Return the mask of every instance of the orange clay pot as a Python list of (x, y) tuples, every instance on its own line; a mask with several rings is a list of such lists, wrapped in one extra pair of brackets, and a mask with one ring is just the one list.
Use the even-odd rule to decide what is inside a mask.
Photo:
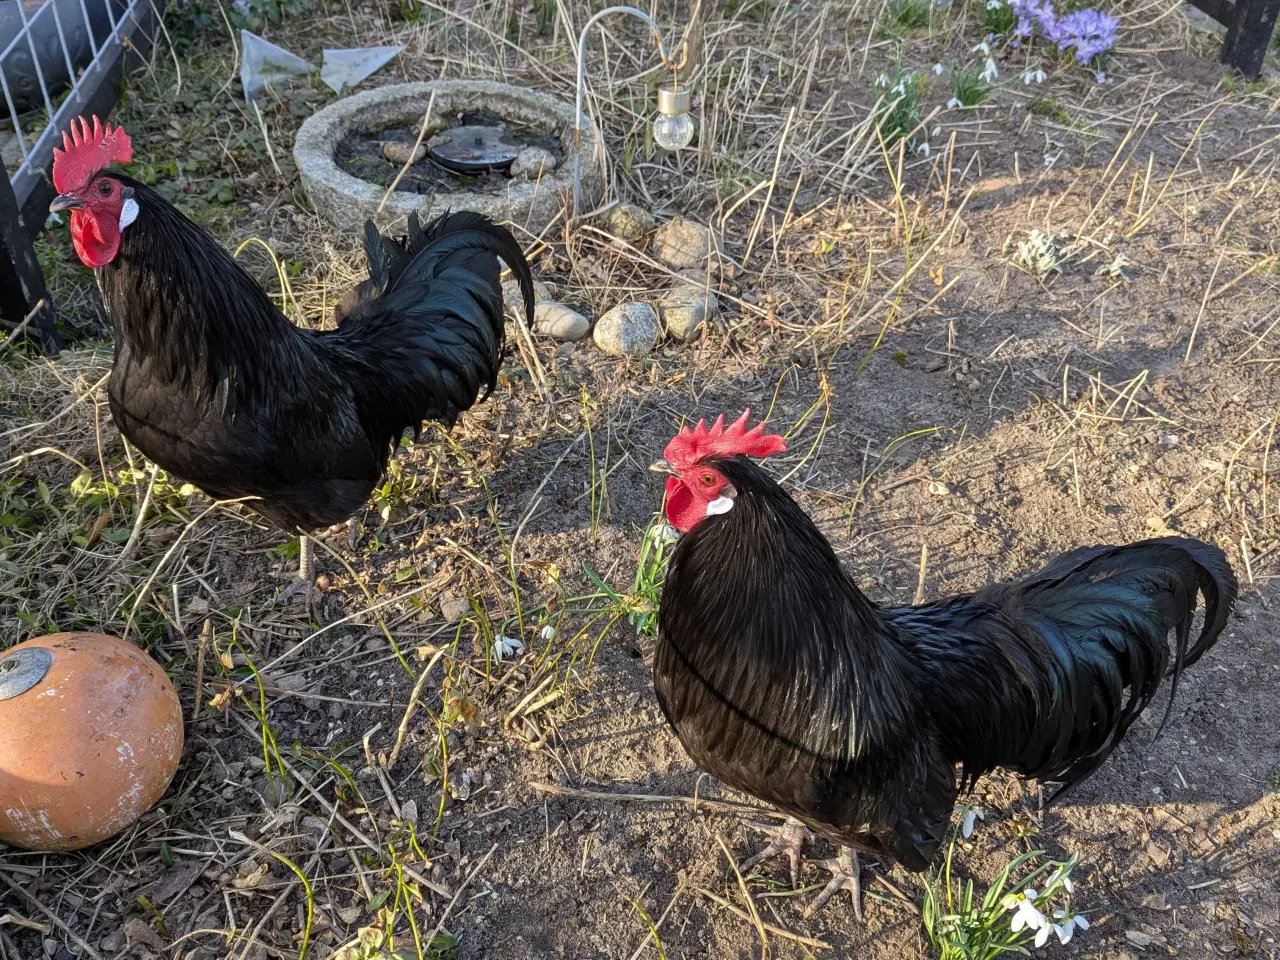
[(79, 850), (124, 831), (162, 797), (177, 769), (183, 746), (183, 723), (179, 701), (167, 674), (148, 654), (123, 640), (95, 633), (63, 633), (29, 640), (0, 654), (0, 841), (30, 850)]

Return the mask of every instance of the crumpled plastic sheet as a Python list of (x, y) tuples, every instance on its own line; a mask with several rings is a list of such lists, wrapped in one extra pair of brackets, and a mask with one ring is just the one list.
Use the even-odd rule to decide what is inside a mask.
[(324, 59), (320, 78), (336, 93), (341, 93), (344, 88), (354, 88), (405, 50), (403, 46), (380, 46), (354, 49), (324, 49), (323, 54)]
[(267, 84), (314, 72), (316, 68), (312, 63), (242, 28), (241, 79), (246, 102), (252, 102), (260, 97)]

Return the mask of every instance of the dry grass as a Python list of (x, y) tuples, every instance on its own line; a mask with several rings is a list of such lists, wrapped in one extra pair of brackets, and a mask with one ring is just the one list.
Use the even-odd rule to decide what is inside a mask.
[[(149, 470), (118, 438), (104, 400), (110, 350), (81, 347), (51, 361), (9, 354), (0, 368), (0, 608), (8, 643), (55, 630), (99, 629), (143, 642), (173, 676), (189, 719), (187, 756), (166, 802), (117, 840), (80, 856), (0, 856), (0, 880), (15, 880), (14, 925), (0, 926), (0, 954), (29, 958), (50, 942), (80, 955), (370, 956), (387, 947), (415, 956), (660, 956), (812, 955), (826, 947), (886, 958), (923, 950), (915, 920), (891, 898), (873, 899), (866, 930), (829, 908), (810, 921), (764, 879), (729, 871), (714, 839), (739, 836), (731, 797), (673, 815), (661, 796), (708, 797), (653, 711), (631, 618), (647, 612), (653, 584), (635, 575), (640, 539), (660, 496), (643, 469), (682, 418), (752, 406), (788, 435), (791, 452), (774, 465), (873, 595), (903, 601), (977, 587), (1089, 539), (1131, 539), (1172, 528), (1219, 542), (1241, 570), (1256, 636), (1202, 665), (1160, 751), (1209, 743), (1226, 765), (1197, 774), (1198, 754), (1117, 757), (1089, 804), (1036, 818), (1034, 796), (1012, 781), (990, 780), (980, 800), (998, 823), (966, 851), (974, 874), (989, 877), (1030, 842), (1078, 852), (1091, 871), (1096, 927), (1082, 953), (1115, 957), (1145, 941), (1192, 955), (1275, 955), (1274, 839), (1276, 752), (1250, 698), (1213, 685), (1255, 659), (1257, 698), (1276, 692), (1271, 613), (1279, 538), (1274, 372), (1280, 360), (1277, 292), (1277, 85), (1225, 83), (1215, 62), (1217, 43), (1171, 2), (1118, 4), (1123, 37), (1105, 85), (1036, 47), (1002, 53), (998, 87), (967, 110), (945, 110), (951, 90), (932, 64), (969, 65), (982, 34), (975, 4), (956, 2), (920, 19), (878, 3), (702, 2), (695, 150), (654, 154), (647, 131), (658, 70), (638, 24), (613, 19), (591, 40), (589, 107), (609, 142), (608, 193), (664, 215), (688, 214), (715, 228), (721, 321), (696, 342), (629, 365), (520, 336), (496, 395), (449, 436), (435, 429), (405, 454), (363, 518), (357, 547), (336, 539), (317, 553), (329, 585), (315, 618), (267, 607), (296, 550), (238, 504), (212, 504)], [(217, 7), (170, 11), (179, 51), (162, 45), (118, 112), (159, 184), (241, 257), (298, 323), (320, 324), (362, 272), (355, 237), (337, 236), (309, 212), (287, 154), (301, 116), (331, 97), (306, 80), (253, 111), (236, 98), (236, 42)], [(538, 10), (509, 2), (387, 4), (304, 8), (266, 35), (317, 61), (320, 47), (403, 42), (407, 52), (375, 81), (491, 76), (572, 96), (572, 40), (588, 5), (561, 1), (537, 36)], [(672, 272), (592, 219), (566, 213), (539, 235), (514, 224), (556, 296), (595, 313), (666, 286)], [(93, 332), (96, 298), (57, 232), (41, 252), (63, 315)], [(894, 140), (875, 77), (898, 66), (923, 76), (915, 121)], [(1231, 887), (1140, 867), (1167, 828), (1173, 860)], [(493, 653), (498, 637), (520, 638), (525, 652), (506, 662)], [(1206, 699), (1227, 710), (1221, 726), (1202, 728)], [(1019, 77), (1039, 62), (1051, 76), (1039, 87)], [(600, 789), (655, 803), (601, 803)], [(1175, 911), (1144, 914), (1148, 894)], [(184, 40), (202, 10), (213, 25)], [(1152, 767), (1165, 793), (1148, 805)]]

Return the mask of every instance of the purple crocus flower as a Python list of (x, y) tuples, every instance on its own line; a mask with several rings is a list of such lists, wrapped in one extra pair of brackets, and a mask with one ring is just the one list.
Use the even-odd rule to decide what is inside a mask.
[(1092, 8), (1075, 11), (1061, 17), (1056, 16), (1052, 0), (1012, 0), (1012, 9), (1017, 19), (1013, 32), (1016, 38), (1029, 39), (1037, 34), (1048, 42), (1055, 44), (1062, 53), (1074, 48), (1076, 60), (1085, 67), (1096, 57), (1112, 49), (1116, 43), (1118, 22), (1115, 18)]
[(1093, 58), (1110, 50), (1116, 43), (1118, 22), (1114, 17), (1091, 8), (1073, 12), (1057, 21), (1057, 37), (1051, 38), (1063, 52), (1074, 47), (1076, 60), (1082, 66), (1088, 65)]
[(1013, 32), (1020, 38), (1031, 38), (1037, 31), (1048, 39), (1052, 39), (1050, 35), (1055, 29), (1057, 20), (1052, 0), (1013, 0), (1012, 9), (1017, 19)]

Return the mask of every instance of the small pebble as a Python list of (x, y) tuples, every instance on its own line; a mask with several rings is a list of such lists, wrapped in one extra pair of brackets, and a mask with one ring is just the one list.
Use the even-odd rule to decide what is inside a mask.
[(457, 597), (448, 597), (441, 601), (441, 616), (447, 623), (454, 623), (460, 620), (471, 608), (467, 600)]
[(543, 175), (552, 171), (557, 167), (557, 161), (553, 154), (547, 149), (536, 146), (529, 146), (519, 153), (510, 168), (510, 175), (517, 179), (538, 179)]
[(382, 152), (385, 159), (390, 162), (401, 165), (408, 163), (419, 163), (426, 155), (426, 146), (419, 145), (415, 152), (413, 144), (396, 141), (385, 141), (382, 146)]

